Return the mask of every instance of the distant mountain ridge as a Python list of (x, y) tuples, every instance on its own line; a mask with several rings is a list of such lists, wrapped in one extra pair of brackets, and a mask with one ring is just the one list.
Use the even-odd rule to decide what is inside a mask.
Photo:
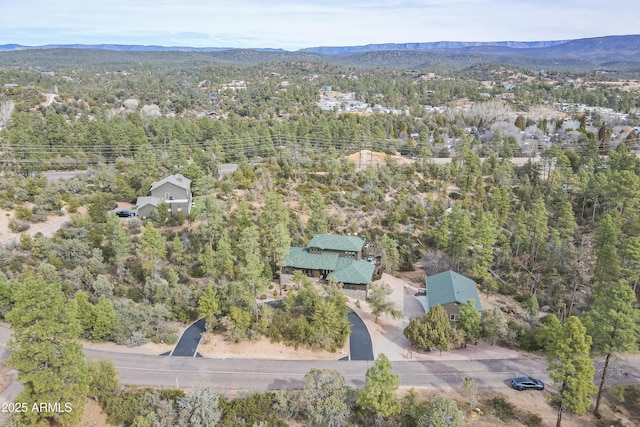
[(364, 46), (324, 47), (307, 48), (294, 51), (279, 49), (248, 49), (208, 47), (202, 48), (105, 44), (89, 45), (76, 44), (72, 45), (24, 46), (14, 44), (0, 45), (0, 56), (5, 64), (31, 64), (37, 59), (44, 63), (84, 64), (88, 61), (125, 64), (133, 61), (138, 62), (144, 59), (159, 62), (166, 61), (197, 61), (253, 64), (286, 61), (301, 61), (322, 62), (366, 68), (377, 67), (408, 69), (462, 69), (483, 63), (503, 64), (533, 70), (550, 70), (576, 72), (601, 71), (622, 72), (630, 78), (640, 78), (640, 35), (624, 35), (568, 40), (517, 42), (513, 41), (491, 42), (453, 42), (405, 43), (373, 44)]
[[(300, 49), (296, 52), (309, 52), (327, 55), (334, 55), (349, 54), (376, 51), (402, 50), (417, 51), (442, 50), (452, 49), (501, 47), (515, 49), (533, 49), (549, 47), (578, 40), (570, 39), (568, 40), (534, 41), (499, 41), (495, 42), (455, 41), (422, 42), (412, 43), (394, 43), (372, 44), (357, 46), (321, 46)], [(287, 51), (279, 48), (247, 48), (213, 47), (168, 46), (152, 45), (101, 44), (52, 44), (36, 46), (31, 46), (15, 44), (0, 45), (0, 51), (8, 51), (38, 49), (77, 49), (123, 51), (171, 51), (194, 52), (211, 52), (232, 50)]]
[[(188, 52), (214, 52), (230, 50), (234, 50), (238, 48), (224, 47), (196, 47), (174, 46), (146, 45), (99, 44), (53, 44), (37, 46), (28, 46), (15, 44), (0, 45), (0, 51), (13, 51), (22, 50), (45, 49), (73, 49), (96, 50), (121, 51), (128, 52), (160, 52), (164, 51), (169, 52), (173, 51)], [(260, 49), (250, 49), (261, 51), (273, 51), (280, 52), (286, 50), (271, 48), (262, 48)]]
[(485, 48), (486, 47), (503, 47), (517, 49), (529, 49), (547, 47), (567, 42), (572, 40), (557, 40), (553, 41), (533, 41), (529, 42), (515, 41), (481, 42), (440, 41), (436, 42), (410, 43), (399, 43), (371, 44), (359, 46), (344, 46), (340, 47), (332, 46), (313, 47), (300, 49), (300, 51), (307, 52), (311, 52), (328, 55), (348, 54), (355, 53), (375, 51), (402, 50), (422, 51), (435, 50), (458, 49), (473, 47)]

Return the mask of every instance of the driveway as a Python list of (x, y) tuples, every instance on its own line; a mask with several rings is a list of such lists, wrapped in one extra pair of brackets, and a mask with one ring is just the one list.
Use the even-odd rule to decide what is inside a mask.
[(197, 352), (198, 345), (205, 331), (206, 320), (202, 318), (193, 323), (185, 329), (176, 346), (169, 355), (172, 356), (180, 356), (193, 357), (200, 356)]
[(361, 360), (370, 361), (374, 360), (372, 342), (369, 332), (364, 322), (354, 311), (350, 311), (348, 317), (351, 324), (351, 334), (349, 338), (350, 342), (350, 360)]

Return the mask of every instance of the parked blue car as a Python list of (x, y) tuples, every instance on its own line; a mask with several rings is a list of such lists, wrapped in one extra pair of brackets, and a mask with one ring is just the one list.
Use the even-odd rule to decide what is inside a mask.
[(133, 217), (136, 215), (135, 212), (128, 210), (120, 210), (115, 212), (115, 213), (118, 217), (122, 217), (126, 218)]
[(536, 378), (528, 377), (520, 377), (512, 379), (511, 383), (513, 388), (520, 391), (527, 389), (544, 390), (544, 383)]

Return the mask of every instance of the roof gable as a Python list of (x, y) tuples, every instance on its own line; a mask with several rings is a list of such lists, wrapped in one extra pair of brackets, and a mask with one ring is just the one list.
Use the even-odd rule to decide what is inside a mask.
[(158, 181), (153, 182), (151, 186), (150, 191), (151, 191), (167, 183), (170, 183), (178, 187), (186, 190), (190, 190), (191, 180), (187, 178), (180, 174), (174, 174), (176, 175), (171, 175), (164, 178)]
[(367, 285), (371, 282), (375, 267), (373, 263), (368, 262), (364, 260), (355, 260), (348, 258), (339, 258), (335, 271), (327, 275), (327, 279), (335, 278), (338, 282), (348, 284), (363, 284)]
[(469, 299), (473, 300), (477, 310), (482, 310), (482, 308), (476, 286), (474, 281), (456, 272), (449, 270), (426, 278), (426, 287), (428, 304), (430, 308), (436, 305), (443, 305), (455, 302), (461, 304), (466, 304)]
[(307, 248), (319, 248), (325, 250), (347, 251), (352, 252), (357, 252), (361, 251), (365, 241), (361, 238), (356, 236), (335, 235), (327, 234), (319, 234), (314, 236), (310, 243), (307, 246)]
[(137, 198), (137, 200), (136, 204), (138, 209), (147, 205), (151, 205), (155, 207), (157, 207), (161, 204), (163, 200), (161, 198), (150, 196), (142, 196)]
[(290, 247), (289, 255), (282, 260), (283, 265), (300, 269), (319, 270), (335, 270), (338, 262), (338, 254), (336, 253), (310, 254), (306, 248)]

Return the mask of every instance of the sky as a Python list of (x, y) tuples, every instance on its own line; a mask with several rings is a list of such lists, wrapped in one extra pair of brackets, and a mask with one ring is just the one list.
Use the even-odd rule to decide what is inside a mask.
[(296, 49), (321, 46), (350, 46), (380, 43), (404, 43), (446, 41), (545, 41), (640, 33), (637, 15), (637, 0), (466, 0), (418, 0), (396, 1), (362, 0), (181, 0), (0, 0), (0, 45), (13, 43), (32, 46), (50, 44), (132, 44), (169, 46)]

